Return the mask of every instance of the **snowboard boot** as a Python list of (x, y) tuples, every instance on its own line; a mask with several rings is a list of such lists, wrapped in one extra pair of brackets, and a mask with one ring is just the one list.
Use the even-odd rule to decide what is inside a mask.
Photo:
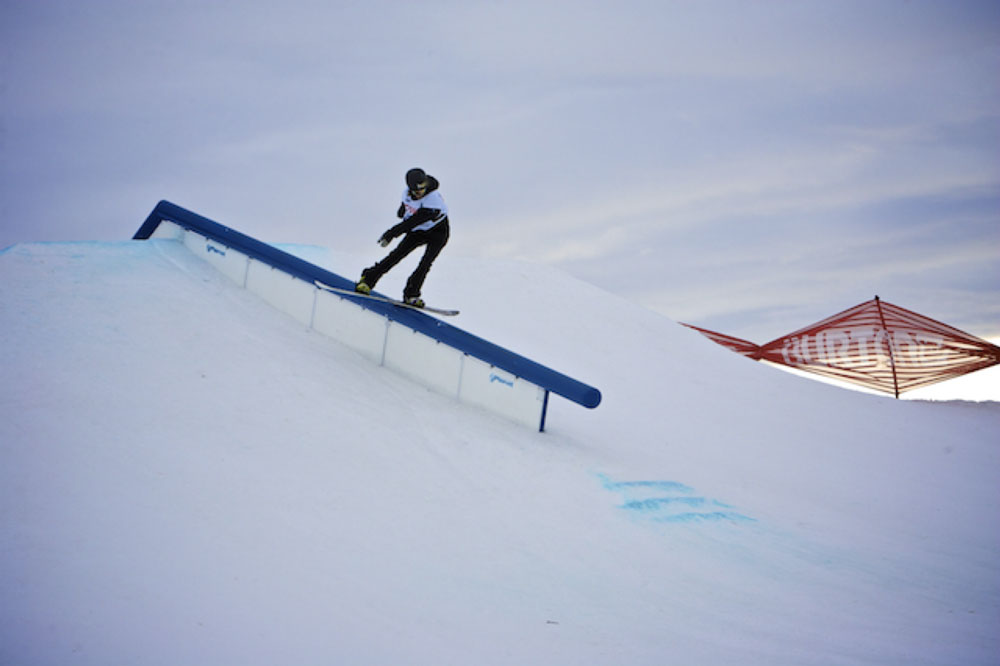
[(355, 291), (364, 294), (370, 294), (372, 290), (371, 286), (367, 284), (364, 276), (362, 276), (360, 280), (355, 284)]
[(405, 297), (404, 302), (412, 307), (421, 308), (425, 307), (425, 302), (421, 298), (417, 296), (418, 297)]

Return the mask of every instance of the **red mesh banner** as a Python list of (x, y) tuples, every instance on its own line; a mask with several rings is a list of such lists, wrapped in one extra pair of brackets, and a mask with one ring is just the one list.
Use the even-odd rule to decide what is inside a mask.
[(1000, 347), (940, 322), (875, 298), (762, 346), (741, 339), (685, 324), (720, 344), (747, 357), (792, 367), (896, 395), (962, 375), (1000, 363)]
[(906, 391), (936, 383), (1000, 363), (1000, 347), (940, 322), (876, 298), (761, 346), (762, 359), (898, 395)]
[(759, 359), (760, 347), (755, 343), (687, 324), (682, 325), (697, 331), (719, 344), (747, 357), (755, 359)]

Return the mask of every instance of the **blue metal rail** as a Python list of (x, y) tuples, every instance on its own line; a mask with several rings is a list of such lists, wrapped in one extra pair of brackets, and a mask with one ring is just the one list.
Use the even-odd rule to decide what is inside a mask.
[[(359, 297), (353, 299), (361, 306), (376, 312), (493, 366), (512, 374), (585, 407), (594, 408), (601, 403), (601, 394), (599, 390), (440, 320), (418, 311)], [(167, 201), (160, 201), (134, 235), (135, 240), (149, 239), (162, 221), (170, 221), (185, 229), (193, 231), (311, 284), (316, 280), (338, 288), (353, 289), (353, 281), (321, 268), (311, 263)]]

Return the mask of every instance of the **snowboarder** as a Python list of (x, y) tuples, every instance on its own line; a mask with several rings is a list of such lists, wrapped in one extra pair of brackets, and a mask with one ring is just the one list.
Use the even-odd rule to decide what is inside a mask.
[(404, 234), (403, 240), (385, 258), (363, 271), (361, 278), (354, 287), (357, 292), (369, 294), (380, 278), (416, 248), (426, 246), (418, 266), (408, 279), (403, 294), (403, 300), (412, 306), (424, 307), (424, 301), (420, 298), (422, 285), (432, 264), (446, 244), (450, 233), (447, 207), (439, 191), (439, 182), (420, 168), (412, 168), (405, 175), (407, 188), (403, 191), (401, 204), (397, 212), (400, 222), (382, 234), (378, 242), (383, 247), (387, 247), (394, 238)]

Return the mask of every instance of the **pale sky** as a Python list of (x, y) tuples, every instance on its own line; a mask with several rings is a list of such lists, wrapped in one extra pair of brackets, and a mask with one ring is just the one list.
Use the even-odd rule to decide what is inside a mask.
[[(166, 199), (267, 242), (312, 243), (376, 260), (385, 252), (374, 242), (393, 222), (405, 170), (418, 165), (437, 177), (451, 210), (453, 240), (443, 254), (548, 263), (672, 318), (763, 343), (878, 295), (885, 300), (986, 338), (1000, 333), (1000, 2), (991, 1), (809, 0), (436, 1), (432, 2), (0, 0), (0, 249), (19, 241), (128, 240), (159, 199)], [(433, 270), (424, 295), (433, 302)]]

